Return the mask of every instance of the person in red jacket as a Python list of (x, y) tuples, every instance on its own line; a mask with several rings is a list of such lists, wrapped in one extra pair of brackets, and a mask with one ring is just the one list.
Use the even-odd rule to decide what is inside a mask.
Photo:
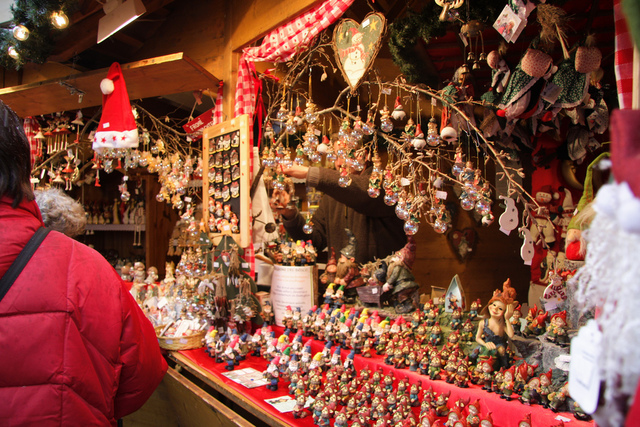
[[(3, 361), (0, 365), (0, 425), (5, 426), (115, 426), (118, 419), (139, 409), (151, 395), (164, 376), (168, 366), (160, 352), (154, 329), (128, 291), (117, 273), (103, 257), (92, 249), (56, 231), (51, 230), (0, 302), (0, 345)], [(4, 275), (27, 242), (44, 223), (30, 184), (30, 148), (20, 120), (14, 112), (0, 100), (0, 278)]]

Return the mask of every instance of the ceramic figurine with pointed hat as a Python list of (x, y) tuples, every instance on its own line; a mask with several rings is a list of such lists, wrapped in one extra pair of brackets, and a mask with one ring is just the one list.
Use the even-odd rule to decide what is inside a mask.
[(547, 328), (547, 339), (550, 341), (559, 345), (568, 345), (569, 341), (567, 330), (566, 311), (561, 311), (563, 312), (556, 313), (551, 316), (551, 320)]
[(538, 403), (539, 396), (538, 391), (540, 384), (540, 377), (534, 376), (528, 380), (524, 387), (521, 395), (519, 399), (522, 404), (529, 406), (532, 404)]
[(538, 309), (538, 314), (528, 323), (523, 332), (524, 337), (534, 336), (538, 336), (542, 334), (546, 331), (546, 324), (548, 317), (549, 313)]
[(386, 280), (382, 288), (383, 295), (387, 292), (391, 292), (391, 302), (398, 314), (410, 313), (418, 307), (418, 297), (419, 285), (415, 280), (412, 269), (415, 258), (416, 246), (413, 236), (408, 236), (406, 245), (400, 250), (388, 257), (387, 266), (388, 264)]
[(522, 312), (522, 307), (521, 305), (517, 305), (514, 309), (512, 316), (511, 315), (510, 321), (513, 327), (515, 335), (522, 335), (522, 326), (521, 322)]
[(482, 300), (478, 299), (472, 302), (471, 301), (470, 309), (468, 315), (468, 319), (472, 321), (475, 321), (481, 308), (481, 301)]
[(549, 406), (549, 402), (548, 395), (553, 391), (552, 384), (552, 371), (550, 370), (545, 373), (540, 374), (539, 379), (540, 379), (539, 386), (537, 390), (540, 399), (540, 403), (546, 408)]

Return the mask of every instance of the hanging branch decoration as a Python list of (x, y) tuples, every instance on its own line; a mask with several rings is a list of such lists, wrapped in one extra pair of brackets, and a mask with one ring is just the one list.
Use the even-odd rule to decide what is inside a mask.
[[(314, 111), (318, 117), (331, 117), (330, 123), (335, 120), (340, 124), (339, 132), (330, 139), (323, 137), (323, 144), (309, 144), (305, 137), (299, 140), (297, 134), (306, 132), (304, 123), (293, 133), (275, 131), (271, 140), (266, 142), (262, 155), (267, 187), (280, 185), (279, 169), (293, 162), (291, 155), (298, 140), (303, 147), (296, 152), (296, 161), (319, 165), (318, 157), (326, 156), (326, 167), (339, 157), (354, 170), (362, 170), (366, 160), (372, 160), (375, 169), (370, 178), (369, 193), (372, 197), (384, 196), (385, 203), (396, 208), (396, 214), (405, 221), (405, 233), (415, 234), (422, 219), (440, 233), (445, 233), (450, 228), (451, 216), (446, 204), (446, 186), (464, 187), (466, 195), (472, 195), (463, 203), (482, 216), (482, 224), (488, 226), (493, 222), (491, 184), (473, 167), (467, 177), (449, 173), (447, 166), (455, 163), (453, 147), (462, 148), (462, 144), (474, 145), (477, 153), (495, 162), (498, 178), (508, 182), (509, 197), (535, 207), (525, 212), (535, 211), (538, 202), (518, 183), (518, 178), (524, 175), (522, 169), (509, 166), (506, 154), (492, 141), (487, 140), (482, 132), (469, 117), (476, 105), (485, 105), (469, 99), (457, 99), (444, 92), (410, 84), (401, 77), (392, 82), (382, 82), (374, 68), (366, 80), (361, 81), (358, 91), (371, 93), (377, 90), (377, 99), (369, 99), (366, 128), (360, 116), (360, 107), (355, 114), (349, 106), (353, 93), (350, 86), (343, 89), (337, 96), (332, 107)], [(391, 110), (380, 107), (391, 93), (391, 87), (397, 91), (397, 97), (406, 92), (408, 99), (428, 99), (457, 116), (462, 139), (458, 142), (458, 132), (453, 136), (443, 135), (437, 136), (431, 130), (431, 143), (424, 146), (417, 137), (412, 120), (399, 129), (383, 129), (384, 119), (390, 120)], [(270, 100), (266, 122), (279, 121), (283, 131), (287, 115), (292, 115), (298, 99), (310, 100), (302, 85), (304, 75), (317, 66), (326, 67), (326, 39), (321, 38), (314, 47), (295, 56), (286, 66), (286, 73), (273, 88), (274, 95)], [(383, 141), (388, 147), (388, 163), (383, 169), (376, 152), (377, 141)], [(348, 187), (350, 183), (349, 171), (344, 169), (341, 173), (341, 186)], [(373, 119), (379, 110), (380, 114), (378, 129)], [(316, 125), (306, 122), (306, 130)], [(276, 115), (276, 111), (283, 111), (280, 118)]]

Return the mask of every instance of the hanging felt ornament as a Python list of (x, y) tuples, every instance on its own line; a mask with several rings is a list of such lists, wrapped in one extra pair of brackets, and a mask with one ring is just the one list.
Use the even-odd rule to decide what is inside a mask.
[(392, 111), (391, 115), (394, 120), (400, 121), (403, 120), (406, 116), (406, 114), (402, 105), (400, 96), (397, 96), (395, 101), (393, 113)]
[(411, 141), (412, 146), (417, 150), (421, 150), (426, 146), (427, 142), (425, 139), (424, 134), (421, 128), (420, 124), (418, 124), (415, 131), (415, 135), (413, 139)]
[(500, 231), (507, 235), (518, 226), (518, 210), (516, 206), (515, 201), (511, 197), (505, 196), (500, 195), (499, 197), (504, 200), (505, 204), (505, 210), (499, 219)]
[(520, 255), (523, 260), (525, 265), (531, 265), (535, 254), (534, 242), (530, 230), (526, 226), (522, 226), (519, 230), (521, 238), (523, 238), (523, 242), (520, 251)]

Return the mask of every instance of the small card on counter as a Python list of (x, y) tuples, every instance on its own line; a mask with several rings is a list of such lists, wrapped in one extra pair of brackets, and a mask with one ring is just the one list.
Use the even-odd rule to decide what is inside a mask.
[(269, 384), (269, 381), (263, 378), (262, 372), (259, 371), (253, 368), (244, 368), (246, 369), (235, 370), (221, 374), (223, 375), (231, 380), (248, 388), (254, 388), (265, 385)]
[[(288, 395), (283, 395), (283, 396), (267, 399), (264, 400), (282, 413), (291, 412), (295, 409), (296, 400)], [(315, 399), (309, 396), (305, 403), (305, 409), (311, 406)]]

